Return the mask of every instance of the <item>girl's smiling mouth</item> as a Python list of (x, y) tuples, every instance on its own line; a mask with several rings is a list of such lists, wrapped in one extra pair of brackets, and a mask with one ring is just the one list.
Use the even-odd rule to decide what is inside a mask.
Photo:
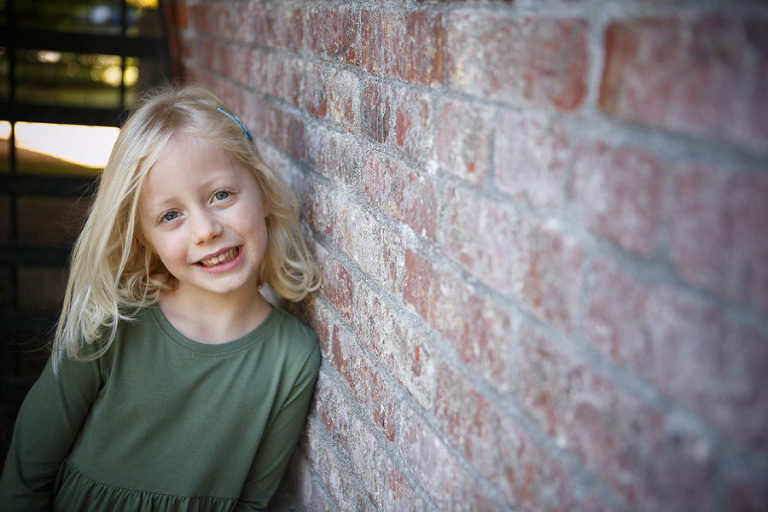
[(212, 257), (204, 259), (199, 261), (198, 264), (206, 268), (210, 268), (225, 264), (237, 259), (240, 254), (240, 247), (234, 247), (223, 251)]

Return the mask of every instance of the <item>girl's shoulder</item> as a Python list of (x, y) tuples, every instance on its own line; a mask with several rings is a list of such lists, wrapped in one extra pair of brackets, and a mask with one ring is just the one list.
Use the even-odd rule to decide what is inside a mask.
[(313, 329), (302, 322), (298, 319), (287, 312), (275, 307), (274, 306), (268, 318), (265, 322), (270, 322), (273, 328), (275, 336), (283, 337), (287, 340), (298, 345), (317, 346), (317, 336)]
[(321, 360), (318, 338), (314, 330), (290, 314), (280, 309), (273, 307), (272, 311), (266, 322), (271, 322), (271, 334), (272, 342), (291, 355), (291, 359), (311, 362), (312, 366), (319, 366)]

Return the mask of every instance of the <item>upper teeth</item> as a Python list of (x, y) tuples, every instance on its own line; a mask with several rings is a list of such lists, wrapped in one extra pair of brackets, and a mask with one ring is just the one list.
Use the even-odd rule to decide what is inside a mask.
[(237, 248), (233, 248), (217, 256), (209, 259), (203, 260), (200, 263), (204, 266), (211, 266), (216, 265), (231, 259), (237, 255)]

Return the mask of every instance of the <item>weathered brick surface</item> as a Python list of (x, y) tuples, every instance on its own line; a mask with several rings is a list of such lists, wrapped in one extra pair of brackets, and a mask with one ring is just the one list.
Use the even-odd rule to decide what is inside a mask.
[(436, 331), (447, 338), (460, 358), (479, 374), (486, 377), (492, 384), (501, 388), (505, 387), (504, 377), (507, 367), (513, 334), (510, 316), (502, 307), (483, 297), (476, 295), (473, 290), (451, 276), (435, 270), (430, 261), (411, 251), (405, 251), (405, 282), (403, 294), (406, 305), (413, 308)]
[(610, 114), (656, 127), (727, 140), (763, 151), (768, 150), (768, 98), (762, 92), (768, 85), (768, 31), (768, 19), (746, 15), (742, 17), (700, 16), (692, 18), (633, 19), (611, 23), (605, 30), (606, 63), (600, 94), (600, 107)]
[[(654, 382), (664, 391), (679, 397), (724, 429), (765, 451), (768, 446), (765, 427), (765, 409), (768, 405), (765, 395), (761, 391), (768, 383), (768, 338), (758, 331), (729, 318), (716, 308), (668, 286), (652, 286), (641, 282), (605, 261), (598, 261), (593, 269), (585, 329), (590, 339), (603, 352)], [(751, 403), (752, 407), (744, 410), (743, 403)], [(738, 422), (731, 421), (735, 414), (740, 417)]]
[(318, 334), (323, 363), (307, 427), (275, 502), (276, 510), (656, 511), (760, 511), (768, 509), (768, 257), (768, 37), (768, 11), (757, 2), (667, 2), (554, 0), (506, 2), (336, 2), (232, 0), (175, 0), (166, 5), (177, 71), (220, 94), (248, 125), (265, 159), (297, 191), (303, 230), (325, 279), (305, 318)]
[(437, 393), (435, 405), (435, 415), (440, 426), (457, 449), (461, 450), (482, 475), (504, 490), (507, 499), (519, 509), (532, 511), (570, 509), (574, 506), (573, 488), (564, 469), (550, 459), (521, 428), (505, 418), (499, 406), (491, 403), (460, 374), (445, 366), (440, 368), (437, 378)]
[(543, 17), (521, 17), (465, 7), (450, 13), (446, 31), (448, 85), (457, 90), (476, 96), (510, 103), (514, 105), (542, 107), (570, 111), (580, 108), (585, 98), (588, 63), (587, 40), (588, 24), (580, 19), (554, 19)]
[(372, 366), (369, 360), (357, 345), (355, 339), (349, 331), (335, 327), (332, 336), (333, 341), (332, 358), (332, 364), (347, 382), (353, 392), (368, 410), (374, 422), (391, 441), (394, 437), (394, 422), (395, 398), (393, 393), (381, 372), (376, 368)]
[(489, 286), (506, 294), (520, 293), (522, 286), (523, 265), (522, 260), (522, 246), (514, 242), (522, 239), (522, 222), (508, 204), (488, 201), (485, 196), (458, 187), (446, 189), (446, 203), (442, 237), (446, 254), (482, 280)]
[(676, 177), (674, 193), (675, 198), (671, 223), (671, 241), (673, 261), (684, 278), (735, 300), (749, 304), (763, 313), (768, 313), (768, 269), (764, 263), (768, 260), (768, 237), (754, 235), (768, 232), (768, 175), (737, 174), (733, 175), (703, 165), (684, 169)]
[(361, 65), (365, 70), (375, 74), (394, 77), (407, 82), (429, 85), (439, 84), (443, 80), (445, 36), (442, 19), (442, 13), (433, 11), (375, 10), (366, 9), (360, 13), (361, 37)]
[(391, 293), (398, 294), (402, 288), (404, 251), (401, 239), (397, 234), (388, 229), (355, 203), (338, 201), (336, 205), (335, 220), (335, 236), (338, 248), (345, 252), (359, 267), (368, 276)]
[(457, 176), (477, 186), (482, 184), (489, 167), (491, 122), (491, 109), (465, 101), (448, 100), (441, 103), (438, 110), (436, 143), (438, 162), (443, 172)]
[(435, 365), (430, 346), (424, 337), (410, 328), (400, 319), (392, 308), (386, 304), (370, 289), (361, 286), (358, 288), (355, 323), (355, 332), (357, 336), (386, 368), (399, 384), (405, 387), (422, 407), (429, 409), (434, 399), (435, 383)]
[(499, 190), (538, 209), (545, 210), (554, 210), (562, 208), (566, 200), (570, 154), (570, 140), (566, 129), (562, 124), (542, 116), (527, 115), (509, 111), (500, 113), (496, 125), (494, 164), (495, 181)]
[(310, 6), (302, 10), (304, 24), (303, 31), (305, 47), (313, 53), (321, 57), (359, 65), (360, 60), (359, 41), (359, 26), (357, 19), (359, 15), (356, 11), (345, 8), (340, 9), (320, 6)]
[(589, 142), (577, 149), (574, 159), (574, 195), (585, 225), (598, 235), (605, 237), (624, 249), (647, 257), (653, 253), (658, 245), (663, 212), (661, 195), (665, 180), (665, 169), (652, 154), (630, 147), (611, 147), (601, 142)]
[(411, 410), (405, 410), (401, 412), (400, 436), (398, 440), (401, 457), (417, 472), (421, 481), (437, 506), (441, 510), (449, 509), (459, 511), (493, 511), (498, 510), (487, 497), (477, 483), (452, 454), (444, 443), (437, 438), (434, 431), (416, 414)]
[(590, 370), (586, 364), (555, 348), (554, 343), (544, 336), (533, 331), (523, 333), (519, 365), (515, 372), (522, 405), (535, 417), (545, 431), (561, 445), (576, 454), (590, 470), (602, 478), (621, 494), (630, 506), (655, 510), (711, 510), (712, 496), (711, 481), (714, 463), (710, 458), (711, 448), (705, 439), (685, 432), (668, 431), (674, 428), (665, 424), (664, 415), (618, 388), (614, 383)]
[(397, 218), (413, 229), (419, 236), (434, 240), (438, 213), (437, 195), (431, 178), (415, 172), (410, 169), (400, 161), (385, 156), (379, 153), (371, 153), (365, 160), (363, 168), (365, 190), (370, 200), (376, 208)]

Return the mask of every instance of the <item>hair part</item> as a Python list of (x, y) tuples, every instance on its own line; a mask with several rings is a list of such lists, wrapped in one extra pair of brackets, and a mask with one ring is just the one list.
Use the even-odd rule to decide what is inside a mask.
[(162, 291), (173, 289), (175, 283), (154, 252), (141, 242), (137, 214), (139, 197), (144, 180), (152, 167), (163, 154), (174, 134), (181, 133), (210, 142), (225, 150), (241, 165), (252, 173), (257, 183), (267, 214), (266, 222), (268, 235), (267, 249), (258, 273), (258, 285), (268, 284), (280, 297), (298, 303), (321, 286), (321, 275), (309, 252), (300, 229), (297, 200), (291, 188), (265, 164), (243, 126), (217, 109), (232, 113), (231, 109), (209, 91), (196, 86), (174, 87), (167, 86), (147, 93), (137, 104), (123, 126), (107, 163), (99, 178), (97, 191), (87, 219), (73, 250), (63, 305), (53, 343), (54, 370), (64, 355), (74, 360), (91, 360), (100, 357), (112, 344), (119, 321), (130, 321), (140, 309), (155, 303)]

